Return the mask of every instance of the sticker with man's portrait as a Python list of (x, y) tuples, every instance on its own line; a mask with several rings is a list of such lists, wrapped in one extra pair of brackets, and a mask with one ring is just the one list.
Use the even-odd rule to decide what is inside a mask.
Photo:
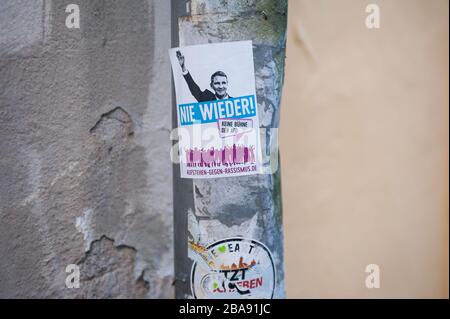
[(252, 42), (248, 41), (208, 44), (174, 48), (169, 50), (175, 84), (179, 140), (178, 144), (181, 174), (182, 178), (211, 178), (257, 174), (260, 169), (261, 157), (258, 114), (255, 87), (255, 81)]

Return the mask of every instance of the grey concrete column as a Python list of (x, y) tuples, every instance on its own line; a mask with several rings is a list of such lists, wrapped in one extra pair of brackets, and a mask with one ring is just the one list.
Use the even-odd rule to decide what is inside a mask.
[[(187, 256), (187, 219), (193, 220), (207, 231), (207, 242), (211, 243), (226, 238), (240, 236), (256, 240), (267, 246), (273, 256), (276, 275), (276, 283), (273, 298), (281, 298), (285, 296), (284, 285), (282, 219), (280, 172), (278, 165), (278, 156), (277, 133), (281, 92), (284, 70), (287, 5), (287, 1), (263, 0), (234, 0), (228, 1), (206, 0), (173, 1), (173, 30), (173, 46), (179, 46), (252, 39), (256, 78), (256, 86), (261, 128), (262, 147), (267, 174), (228, 178), (186, 180), (179, 178), (179, 168), (177, 164), (174, 168), (175, 250), (176, 296), (180, 298), (192, 298), (190, 279), (192, 263)], [(176, 126), (176, 117), (173, 117), (173, 125)]]

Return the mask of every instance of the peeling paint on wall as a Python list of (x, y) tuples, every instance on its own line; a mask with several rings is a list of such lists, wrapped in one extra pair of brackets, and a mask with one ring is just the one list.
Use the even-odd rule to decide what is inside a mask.
[[(166, 106), (171, 104), (170, 78), (167, 72), (169, 61), (164, 54), (170, 46), (170, 4), (166, 1), (114, 1), (86, 0), (78, 1), (82, 18), (80, 29), (65, 28), (65, 1), (45, 0), (31, 4), (27, 1), (0, 1), (0, 24), (7, 33), (0, 34), (0, 221), (0, 257), (9, 261), (0, 267), (0, 297), (70, 298), (75, 297), (113, 298), (138, 297), (154, 298), (173, 297), (173, 246), (171, 164), (168, 157), (170, 147), (169, 132), (171, 124)], [(65, 285), (65, 266), (80, 262), (82, 283), (79, 289), (68, 289)], [(148, 125), (158, 119), (158, 126)]]

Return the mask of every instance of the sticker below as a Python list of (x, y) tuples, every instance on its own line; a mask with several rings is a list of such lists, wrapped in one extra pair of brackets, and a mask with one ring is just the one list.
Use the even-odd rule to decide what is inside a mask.
[(266, 246), (259, 242), (254, 240), (241, 238), (230, 238), (215, 242), (207, 247), (196, 250), (202, 257), (193, 263), (191, 278), (191, 287), (194, 298), (203, 299), (231, 299), (248, 298), (269, 299), (273, 297), (275, 285), (275, 268), (273, 263), (273, 259), (270, 252)]

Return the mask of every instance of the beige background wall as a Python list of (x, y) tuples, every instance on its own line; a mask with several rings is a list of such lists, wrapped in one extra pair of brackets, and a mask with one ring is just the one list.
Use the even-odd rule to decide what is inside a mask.
[[(289, 28), (286, 72), (281, 121), (281, 140), (286, 258), (287, 290), (289, 298), (338, 297), (448, 297), (448, 13), (448, 0), (400, 0), (393, 1), (331, 0), (292, 0), (289, 4)], [(365, 266), (372, 262), (381, 267), (381, 289), (365, 288)], [(381, 29), (365, 28), (366, 6), (370, 2), (379, 4), (381, 11)]]

